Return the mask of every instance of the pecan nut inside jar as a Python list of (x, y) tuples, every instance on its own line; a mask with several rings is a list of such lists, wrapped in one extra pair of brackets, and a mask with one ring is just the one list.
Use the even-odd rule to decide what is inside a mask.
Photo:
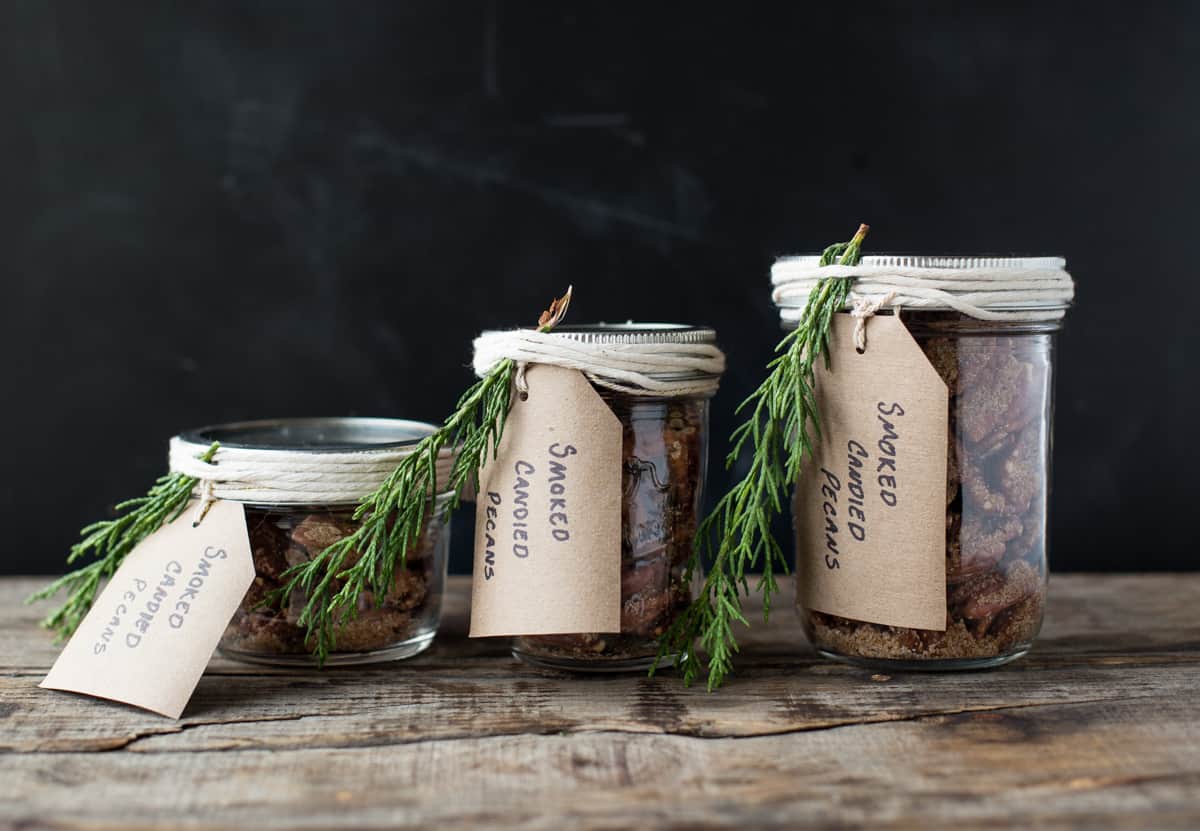
[[(525, 636), (514, 639), (513, 654), (525, 661), (545, 667), (581, 671), (619, 671), (644, 669), (654, 664), (661, 636), (691, 601), (693, 587), (683, 580), (684, 567), (690, 555), (700, 518), (706, 469), (709, 400), (711, 392), (671, 397), (629, 394), (597, 386), (597, 390), (622, 424), (622, 461), (620, 599), (620, 632)], [(557, 331), (567, 337), (610, 338), (617, 344), (635, 338), (644, 343), (715, 343), (716, 334), (710, 329), (671, 325), (629, 325), (564, 327)], [(676, 373), (671, 380), (689, 381), (688, 373)]]
[[(246, 506), (246, 517), (256, 578), (220, 640), (220, 651), (231, 657), (261, 663), (310, 662), (306, 628), (298, 622), (308, 597), (293, 592), (284, 602), (272, 602), (273, 595), (285, 586), (283, 575), (288, 568), (307, 562), (328, 546), (350, 535), (357, 528), (352, 506), (346, 508), (259, 506)], [(435, 512), (428, 516), (418, 543), (406, 552), (404, 566), (397, 568), (390, 589), (381, 599), (368, 589), (359, 596), (354, 617), (334, 627), (335, 649), (326, 661), (330, 664), (363, 663), (409, 657), (423, 651), (431, 642), (437, 628), (446, 567), (447, 523)], [(344, 562), (346, 568), (352, 567), (360, 555), (356, 552)], [(334, 593), (342, 587), (336, 579), (332, 587)]]
[[(856, 620), (804, 607), (798, 596), (797, 606), (806, 635), (821, 654), (841, 660), (890, 669), (964, 669), (1000, 665), (1027, 653), (1039, 631), (1046, 601), (1048, 501), (1052, 416), (1053, 341), (1067, 304), (1028, 302), (1007, 319), (984, 320), (952, 310), (903, 309), (902, 321), (947, 387), (949, 400), (945, 494), (945, 630), (917, 629)], [(982, 279), (973, 275), (975, 268), (1004, 276), (1004, 269), (1056, 268), (1070, 281), (1057, 258), (1016, 259), (923, 258), (933, 271), (944, 267), (943, 281)]]

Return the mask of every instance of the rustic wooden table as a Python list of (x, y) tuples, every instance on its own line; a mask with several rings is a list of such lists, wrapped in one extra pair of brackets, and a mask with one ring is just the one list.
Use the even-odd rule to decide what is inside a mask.
[(0, 580), (0, 825), (23, 829), (491, 827), (569, 828), (870, 826), (874, 828), (1003, 826), (1200, 828), (1200, 574), (1143, 576), (1055, 576), (1044, 633), (1032, 655), (1004, 669), (976, 673), (881, 675), (816, 659), (805, 646), (794, 616), (785, 606), (771, 625), (746, 638), (738, 676), (716, 695), (682, 687), (675, 676), (575, 677), (532, 669), (510, 659), (502, 643), (465, 639), (467, 582), (454, 578), (442, 633), (429, 653), (405, 663), (336, 671), (264, 671), (216, 658), (179, 722), (113, 704), (36, 688), (57, 651), (35, 624), (42, 610), (20, 603), (41, 579)]

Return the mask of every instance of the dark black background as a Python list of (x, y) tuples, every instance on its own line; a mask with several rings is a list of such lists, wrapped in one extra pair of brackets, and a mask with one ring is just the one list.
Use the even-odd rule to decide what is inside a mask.
[[(730, 355), (730, 370), (714, 408), (715, 461), (732, 426), (730, 410), (755, 384), (780, 332), (766, 282), (774, 255), (816, 250), (871, 222), (870, 252), (1064, 254), (1079, 286), (1060, 344), (1052, 562), (1057, 569), (1192, 569), (1195, 454), (1194, 316), (1198, 116), (1197, 4), (668, 4), (431, 2), (170, 4), (10, 2), (1, 10), (0, 224), (4, 377), (0, 572), (53, 572), (80, 525), (144, 489), (163, 470), (168, 436), (201, 423), (285, 415), (370, 414), (441, 420), (469, 379), (470, 340), (481, 329), (526, 324), (569, 282), (577, 288), (572, 321), (640, 319), (712, 323)], [(457, 521), (456, 568), (469, 563), (469, 516)], [(713, 490), (730, 480), (714, 463)]]

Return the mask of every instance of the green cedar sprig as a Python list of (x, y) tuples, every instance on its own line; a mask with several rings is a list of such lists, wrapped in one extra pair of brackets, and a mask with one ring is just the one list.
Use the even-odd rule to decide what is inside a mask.
[[(443, 509), (446, 513), (456, 508), (468, 486), (478, 487), (478, 476), (489, 452), (496, 454), (509, 411), (516, 363), (505, 358), (463, 394), (453, 412), (435, 432), (423, 438), (377, 490), (362, 500), (354, 512), (357, 530), (319, 552), (311, 560), (293, 566), (284, 573), (285, 585), (267, 599), (266, 605), (280, 604), (289, 594), (306, 599), (297, 623), (307, 629), (307, 644), (320, 665), (336, 647), (336, 627), (356, 616), (359, 596), (369, 589), (380, 604), (391, 587), (396, 568), (404, 568), (408, 550), (418, 542), (427, 510), (431, 510), (431, 494), (452, 492)], [(539, 331), (549, 332), (563, 319), (571, 298), (571, 288), (538, 319)], [(445, 448), (456, 452), (447, 483), (436, 482), (437, 458)]]
[[(60, 641), (71, 635), (92, 607), (102, 581), (112, 576), (125, 558), (140, 542), (166, 524), (175, 520), (184, 510), (199, 480), (181, 473), (170, 473), (159, 478), (146, 495), (119, 503), (115, 507), (117, 518), (97, 522), (83, 528), (80, 533), (81, 540), (72, 546), (67, 561), (69, 565), (90, 554), (98, 559), (59, 578), (27, 599), (27, 604), (50, 598), (62, 591), (69, 593), (66, 602), (42, 621), (42, 625), (54, 631)], [(220, 445), (215, 442), (198, 458), (209, 463)]]
[[(699, 526), (694, 551), (685, 567), (683, 578), (688, 585), (705, 560), (711, 563), (699, 594), (660, 639), (659, 662), (673, 655), (686, 685), (697, 679), (703, 668), (697, 645), (708, 655), (708, 690), (717, 688), (732, 670), (738, 646), (733, 628), (736, 623), (747, 624), (742, 611), (742, 593), (749, 594), (748, 575), (761, 565), (762, 572), (757, 585), (763, 596), (764, 620), (769, 614), (771, 597), (778, 591), (775, 570), (787, 571), (786, 559), (771, 531), (772, 521), (781, 511), (790, 487), (798, 480), (804, 457), (812, 455), (813, 437), (819, 435), (818, 413), (814, 393), (814, 363), (826, 350), (833, 315), (842, 309), (851, 288), (849, 279), (824, 278), (812, 289), (798, 324), (776, 347), (776, 357), (767, 365), (768, 375), (760, 387), (738, 406), (736, 413), (751, 409), (751, 416), (733, 432), (725, 467), (731, 468), (749, 443), (752, 458), (746, 475), (726, 493)], [(820, 265), (856, 265), (868, 226), (862, 224), (851, 241), (828, 246), (821, 256)]]

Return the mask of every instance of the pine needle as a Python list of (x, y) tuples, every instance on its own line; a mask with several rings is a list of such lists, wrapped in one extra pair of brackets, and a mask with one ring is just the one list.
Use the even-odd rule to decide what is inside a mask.
[[(750, 592), (747, 575), (762, 566), (757, 588), (762, 592), (764, 619), (769, 616), (771, 599), (778, 591), (775, 570), (786, 572), (788, 567), (779, 543), (770, 532), (773, 519), (780, 513), (790, 487), (798, 480), (804, 458), (811, 455), (819, 428), (814, 389), (814, 363), (826, 350), (833, 315), (843, 307), (850, 290), (850, 280), (835, 278), (820, 279), (810, 294), (798, 324), (776, 347), (776, 357), (767, 365), (768, 377), (738, 408), (737, 413), (750, 412), (748, 419), (733, 432), (725, 467), (732, 468), (747, 444), (752, 452), (749, 470), (718, 502), (715, 508), (700, 524), (693, 553), (685, 567), (684, 580), (689, 585), (704, 561), (712, 563), (697, 597), (660, 638), (659, 661), (674, 655), (685, 684), (690, 684), (703, 672), (700, 650), (707, 654), (707, 690), (718, 688), (732, 671), (738, 646), (733, 629), (735, 623), (747, 624), (742, 608), (742, 595)], [(861, 225), (851, 241), (828, 246), (821, 256), (820, 265), (855, 265), (861, 257), (860, 248), (869, 226)]]
[[(145, 496), (127, 500), (114, 507), (119, 517), (94, 523), (80, 530), (82, 539), (71, 548), (67, 561), (69, 565), (90, 554), (98, 559), (59, 578), (27, 599), (27, 604), (50, 598), (62, 591), (68, 592), (66, 603), (42, 621), (43, 626), (54, 631), (60, 642), (72, 634), (92, 607), (102, 581), (112, 576), (127, 556), (137, 545), (164, 525), (175, 520), (183, 512), (199, 480), (179, 472), (161, 476)], [(198, 458), (209, 463), (220, 445), (215, 442)]]
[[(308, 646), (320, 665), (336, 647), (336, 627), (356, 616), (359, 595), (370, 589), (381, 605), (390, 589), (396, 570), (405, 568), (407, 551), (419, 541), (427, 511), (432, 510), (432, 495), (448, 492), (452, 494), (442, 510), (453, 511), (470, 485), (478, 489), (478, 475), (490, 452), (494, 459), (509, 413), (516, 363), (506, 358), (463, 393), (453, 412), (435, 432), (423, 438), (377, 490), (361, 501), (353, 515), (359, 526), (352, 534), (330, 545), (307, 562), (295, 565), (284, 572), (285, 585), (265, 602), (271, 606), (298, 592), (306, 601), (297, 623), (307, 629)], [(550, 332), (564, 317), (572, 295), (571, 288), (538, 318), (539, 331)], [(456, 455), (446, 483), (436, 481), (437, 459), (444, 449), (453, 449)], [(360, 555), (351, 567), (345, 565), (356, 551)]]

